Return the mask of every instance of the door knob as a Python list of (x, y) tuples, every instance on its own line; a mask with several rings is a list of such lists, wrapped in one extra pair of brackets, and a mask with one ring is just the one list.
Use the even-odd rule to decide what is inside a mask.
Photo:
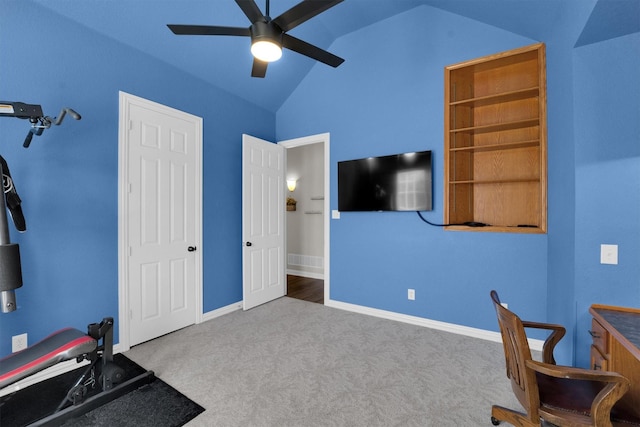
[(246, 242), (246, 246), (248, 247), (252, 246), (252, 243), (250, 242)]
[(196, 251), (197, 248), (194, 246), (189, 246), (188, 249), (189, 252), (193, 252)]

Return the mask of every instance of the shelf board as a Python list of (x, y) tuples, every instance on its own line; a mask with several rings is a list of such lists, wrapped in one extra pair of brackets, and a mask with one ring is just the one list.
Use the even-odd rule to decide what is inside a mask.
[(512, 149), (531, 147), (536, 147), (540, 145), (540, 141), (537, 139), (533, 140), (514, 142), (505, 143), (491, 144), (479, 146), (459, 147), (450, 149), (450, 152), (467, 152), (490, 151)]
[(450, 102), (450, 106), (479, 106), (512, 101), (522, 99), (533, 98), (539, 96), (539, 87), (532, 87), (519, 90), (484, 96), (455, 101)]
[(508, 184), (515, 183), (534, 182), (538, 182), (541, 180), (537, 178), (518, 178), (514, 179), (506, 179), (484, 180), (450, 180), (449, 183), (451, 185), (466, 185), (471, 184), (475, 185), (482, 184)]
[(451, 129), (450, 132), (451, 134), (460, 133), (484, 133), (528, 127), (537, 126), (540, 122), (538, 118), (522, 120), (501, 123), (468, 127), (456, 129)]
[(460, 225), (453, 225), (449, 226), (445, 226), (445, 230), (464, 231), (494, 232), (520, 233), (527, 234), (544, 234), (545, 232), (538, 226), (529, 226), (525, 227), (511, 226), (496, 226), (492, 225), (481, 227), (475, 227)]

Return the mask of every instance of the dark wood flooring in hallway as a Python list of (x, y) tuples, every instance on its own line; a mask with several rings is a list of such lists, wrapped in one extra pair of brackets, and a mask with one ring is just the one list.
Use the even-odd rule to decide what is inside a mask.
[(316, 303), (324, 304), (324, 281), (321, 279), (316, 279), (292, 275), (287, 275), (287, 296), (289, 297), (303, 300)]

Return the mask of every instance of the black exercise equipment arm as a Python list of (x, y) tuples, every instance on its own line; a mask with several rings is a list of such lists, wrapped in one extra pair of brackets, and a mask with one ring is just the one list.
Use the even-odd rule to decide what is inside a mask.
[[(7, 208), (11, 212), (14, 222), (18, 231), (24, 232), (26, 227), (20, 204), (20, 199), (13, 184), (6, 161), (0, 155), (0, 178), (2, 182), (2, 192), (0, 199), (0, 312), (7, 313), (16, 310), (17, 307), (14, 290), (22, 286), (22, 279), (20, 257), (18, 245), (10, 243), (8, 227)], [(71, 108), (63, 108), (57, 118), (52, 118), (43, 114), (42, 107), (36, 104), (28, 104), (20, 102), (0, 101), (0, 117), (12, 117), (29, 120), (31, 128), (22, 146), (28, 148), (34, 135), (39, 136), (52, 125), (60, 125), (67, 113), (76, 120), (80, 120), (81, 116)]]
[(40, 136), (44, 130), (49, 128), (53, 125), (60, 125), (67, 113), (76, 120), (80, 120), (81, 116), (77, 112), (70, 108), (63, 108), (57, 118), (52, 118), (48, 116), (44, 116), (41, 106), (36, 104), (28, 104), (20, 102), (16, 102), (0, 101), (0, 116), (13, 117), (29, 120), (32, 128), (27, 135), (22, 147), (28, 148), (31, 142), (33, 135)]

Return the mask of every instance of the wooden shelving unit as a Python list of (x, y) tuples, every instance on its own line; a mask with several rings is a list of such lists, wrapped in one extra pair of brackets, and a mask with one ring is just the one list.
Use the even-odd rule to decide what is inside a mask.
[(545, 233), (547, 226), (547, 197), (546, 80), (545, 47), (541, 43), (445, 67), (445, 190), (444, 220), (446, 224), (463, 224), (469, 222), (490, 224), (486, 227), (471, 227), (464, 225), (449, 225), (447, 229), (533, 233)]

